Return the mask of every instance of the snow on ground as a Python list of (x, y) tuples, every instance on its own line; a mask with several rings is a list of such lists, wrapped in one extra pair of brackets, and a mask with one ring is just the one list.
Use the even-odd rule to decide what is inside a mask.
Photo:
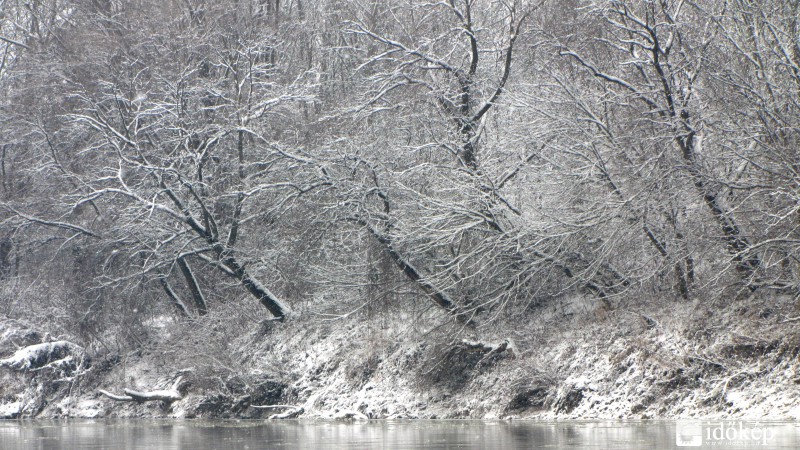
[(82, 347), (67, 341), (61, 340), (60, 341), (46, 342), (32, 345), (18, 349), (14, 354), (7, 358), (0, 359), (0, 367), (8, 367), (17, 370), (22, 371), (34, 369), (38, 369), (46, 365), (62, 366), (67, 364), (74, 363), (74, 355), (79, 355), (83, 353)]
[(12, 419), (18, 417), (22, 409), (23, 403), (20, 401), (14, 401), (0, 405), (0, 419)]
[(80, 418), (102, 418), (105, 414), (105, 408), (103, 402), (94, 399), (78, 398), (66, 396), (54, 405), (61, 411), (61, 415), (69, 417)]
[[(613, 311), (596, 311), (589, 305), (556, 305), (533, 313), (516, 324), (493, 326), (450, 340), (423, 325), (403, 328), (403, 323), (373, 324), (352, 318), (326, 323), (301, 317), (284, 324), (272, 323), (264, 330), (238, 334), (223, 343), (233, 350), (223, 365), (230, 372), (187, 372), (190, 383), (185, 397), (166, 408), (157, 402), (143, 404), (114, 402), (97, 394), (97, 388), (118, 392), (125, 388), (148, 390), (167, 387), (177, 372), (199, 358), (177, 361), (158, 356), (156, 348), (130, 354), (91, 383), (46, 407), (41, 415), (87, 417), (110, 415), (129, 417), (156, 416), (183, 417), (240, 416), (263, 417), (295, 411), (291, 409), (262, 410), (264, 415), (255, 415), (251, 404), (263, 406), (268, 401), (304, 410), (302, 417), (331, 419), (398, 418), (567, 419), (682, 418), (800, 419), (800, 378), (797, 372), (800, 338), (786, 318), (793, 305), (776, 300), (765, 305), (733, 302), (720, 311), (700, 302), (685, 302), (651, 308), (623, 305)], [(244, 379), (245, 391), (258, 385), (251, 380), (273, 380), (280, 385), (281, 398), (255, 396), (231, 388), (234, 379)], [(0, 411), (14, 415), (20, 400), (6, 391), (0, 405)], [(157, 345), (175, 345), (168, 340)]]
[(431, 347), (422, 338), (386, 336), (391, 345), (372, 344), (366, 339), (358, 340), (359, 332), (352, 330), (320, 336), (303, 334), (297, 341), (285, 341), (281, 346), (288, 354), (301, 347), (298, 357), (287, 361), (296, 377), (292, 385), (307, 417), (336, 418), (344, 411), (357, 411), (374, 418), (493, 418), (584, 419), (724, 417), (762, 419), (797, 419), (800, 394), (796, 372), (799, 349), (797, 338), (778, 316), (763, 318), (763, 311), (733, 311), (710, 317), (699, 303), (683, 303), (649, 311), (646, 315), (621, 308), (599, 321), (591, 309), (582, 314), (572, 313), (561, 327), (554, 327), (546, 338), (516, 344), (515, 351), (484, 368), (471, 369), (465, 379), (456, 384), (428, 379), (422, 359), (431, 358)]

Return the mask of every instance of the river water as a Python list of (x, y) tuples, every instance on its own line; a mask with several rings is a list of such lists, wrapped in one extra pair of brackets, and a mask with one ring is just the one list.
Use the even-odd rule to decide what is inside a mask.
[(374, 421), (359, 423), (312, 421), (206, 421), (101, 420), (97, 421), (0, 421), (0, 449), (179, 449), (196, 450), (227, 449), (610, 449), (743, 449), (800, 449), (800, 422), (750, 422), (728, 421), (679, 422), (673, 421), (596, 422), (569, 421), (555, 422), (520, 421)]

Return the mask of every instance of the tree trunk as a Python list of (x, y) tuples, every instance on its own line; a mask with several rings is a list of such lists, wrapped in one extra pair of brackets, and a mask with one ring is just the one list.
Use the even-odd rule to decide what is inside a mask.
[(161, 283), (162, 287), (169, 298), (173, 306), (177, 309), (181, 316), (186, 318), (190, 317), (188, 309), (184, 303), (180, 298), (174, 291), (168, 281), (165, 277), (160, 277), (159, 282)]
[(184, 256), (177, 258), (177, 263), (186, 281), (191, 293), (197, 310), (199, 315), (202, 316), (207, 314), (207, 307), (205, 299), (198, 282)]
[(228, 257), (223, 260), (222, 264), (231, 271), (231, 274), (247, 289), (249, 293), (255, 297), (271, 312), (274, 317), (280, 321), (284, 320), (290, 311), (290, 308), (280, 300), (267, 288), (249, 274), (245, 268), (233, 257)]
[(402, 271), (406, 277), (420, 287), (424, 293), (440, 307), (449, 313), (455, 315), (460, 322), (467, 323), (469, 321), (463, 312), (459, 312), (456, 304), (448, 295), (437, 288), (431, 283), (423, 277), (417, 269), (393, 247), (391, 240), (387, 237), (379, 233), (367, 224), (366, 227), (370, 233), (382, 246), (385, 252)]

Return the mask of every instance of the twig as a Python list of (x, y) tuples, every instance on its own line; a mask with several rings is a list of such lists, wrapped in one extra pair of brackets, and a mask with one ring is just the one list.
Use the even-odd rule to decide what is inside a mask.
[(9, 38), (4, 36), (0, 35), (0, 40), (4, 41), (8, 43), (22, 47), (26, 49), (30, 49), (30, 46), (27, 45), (23, 43)]

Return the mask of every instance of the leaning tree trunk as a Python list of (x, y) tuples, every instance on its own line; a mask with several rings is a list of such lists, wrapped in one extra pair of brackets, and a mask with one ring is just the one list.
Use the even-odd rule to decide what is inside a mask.
[(242, 265), (233, 257), (226, 257), (222, 263), (225, 268), (229, 269), (229, 274), (236, 278), (248, 292), (259, 300), (261, 304), (265, 306), (276, 319), (283, 321), (290, 311), (290, 308), (268, 289), (256, 279), (251, 276), (243, 265)]
[(205, 299), (199, 284), (185, 257), (179, 257), (176, 261), (188, 285), (198, 313), (200, 316), (207, 315), (207, 307)]

